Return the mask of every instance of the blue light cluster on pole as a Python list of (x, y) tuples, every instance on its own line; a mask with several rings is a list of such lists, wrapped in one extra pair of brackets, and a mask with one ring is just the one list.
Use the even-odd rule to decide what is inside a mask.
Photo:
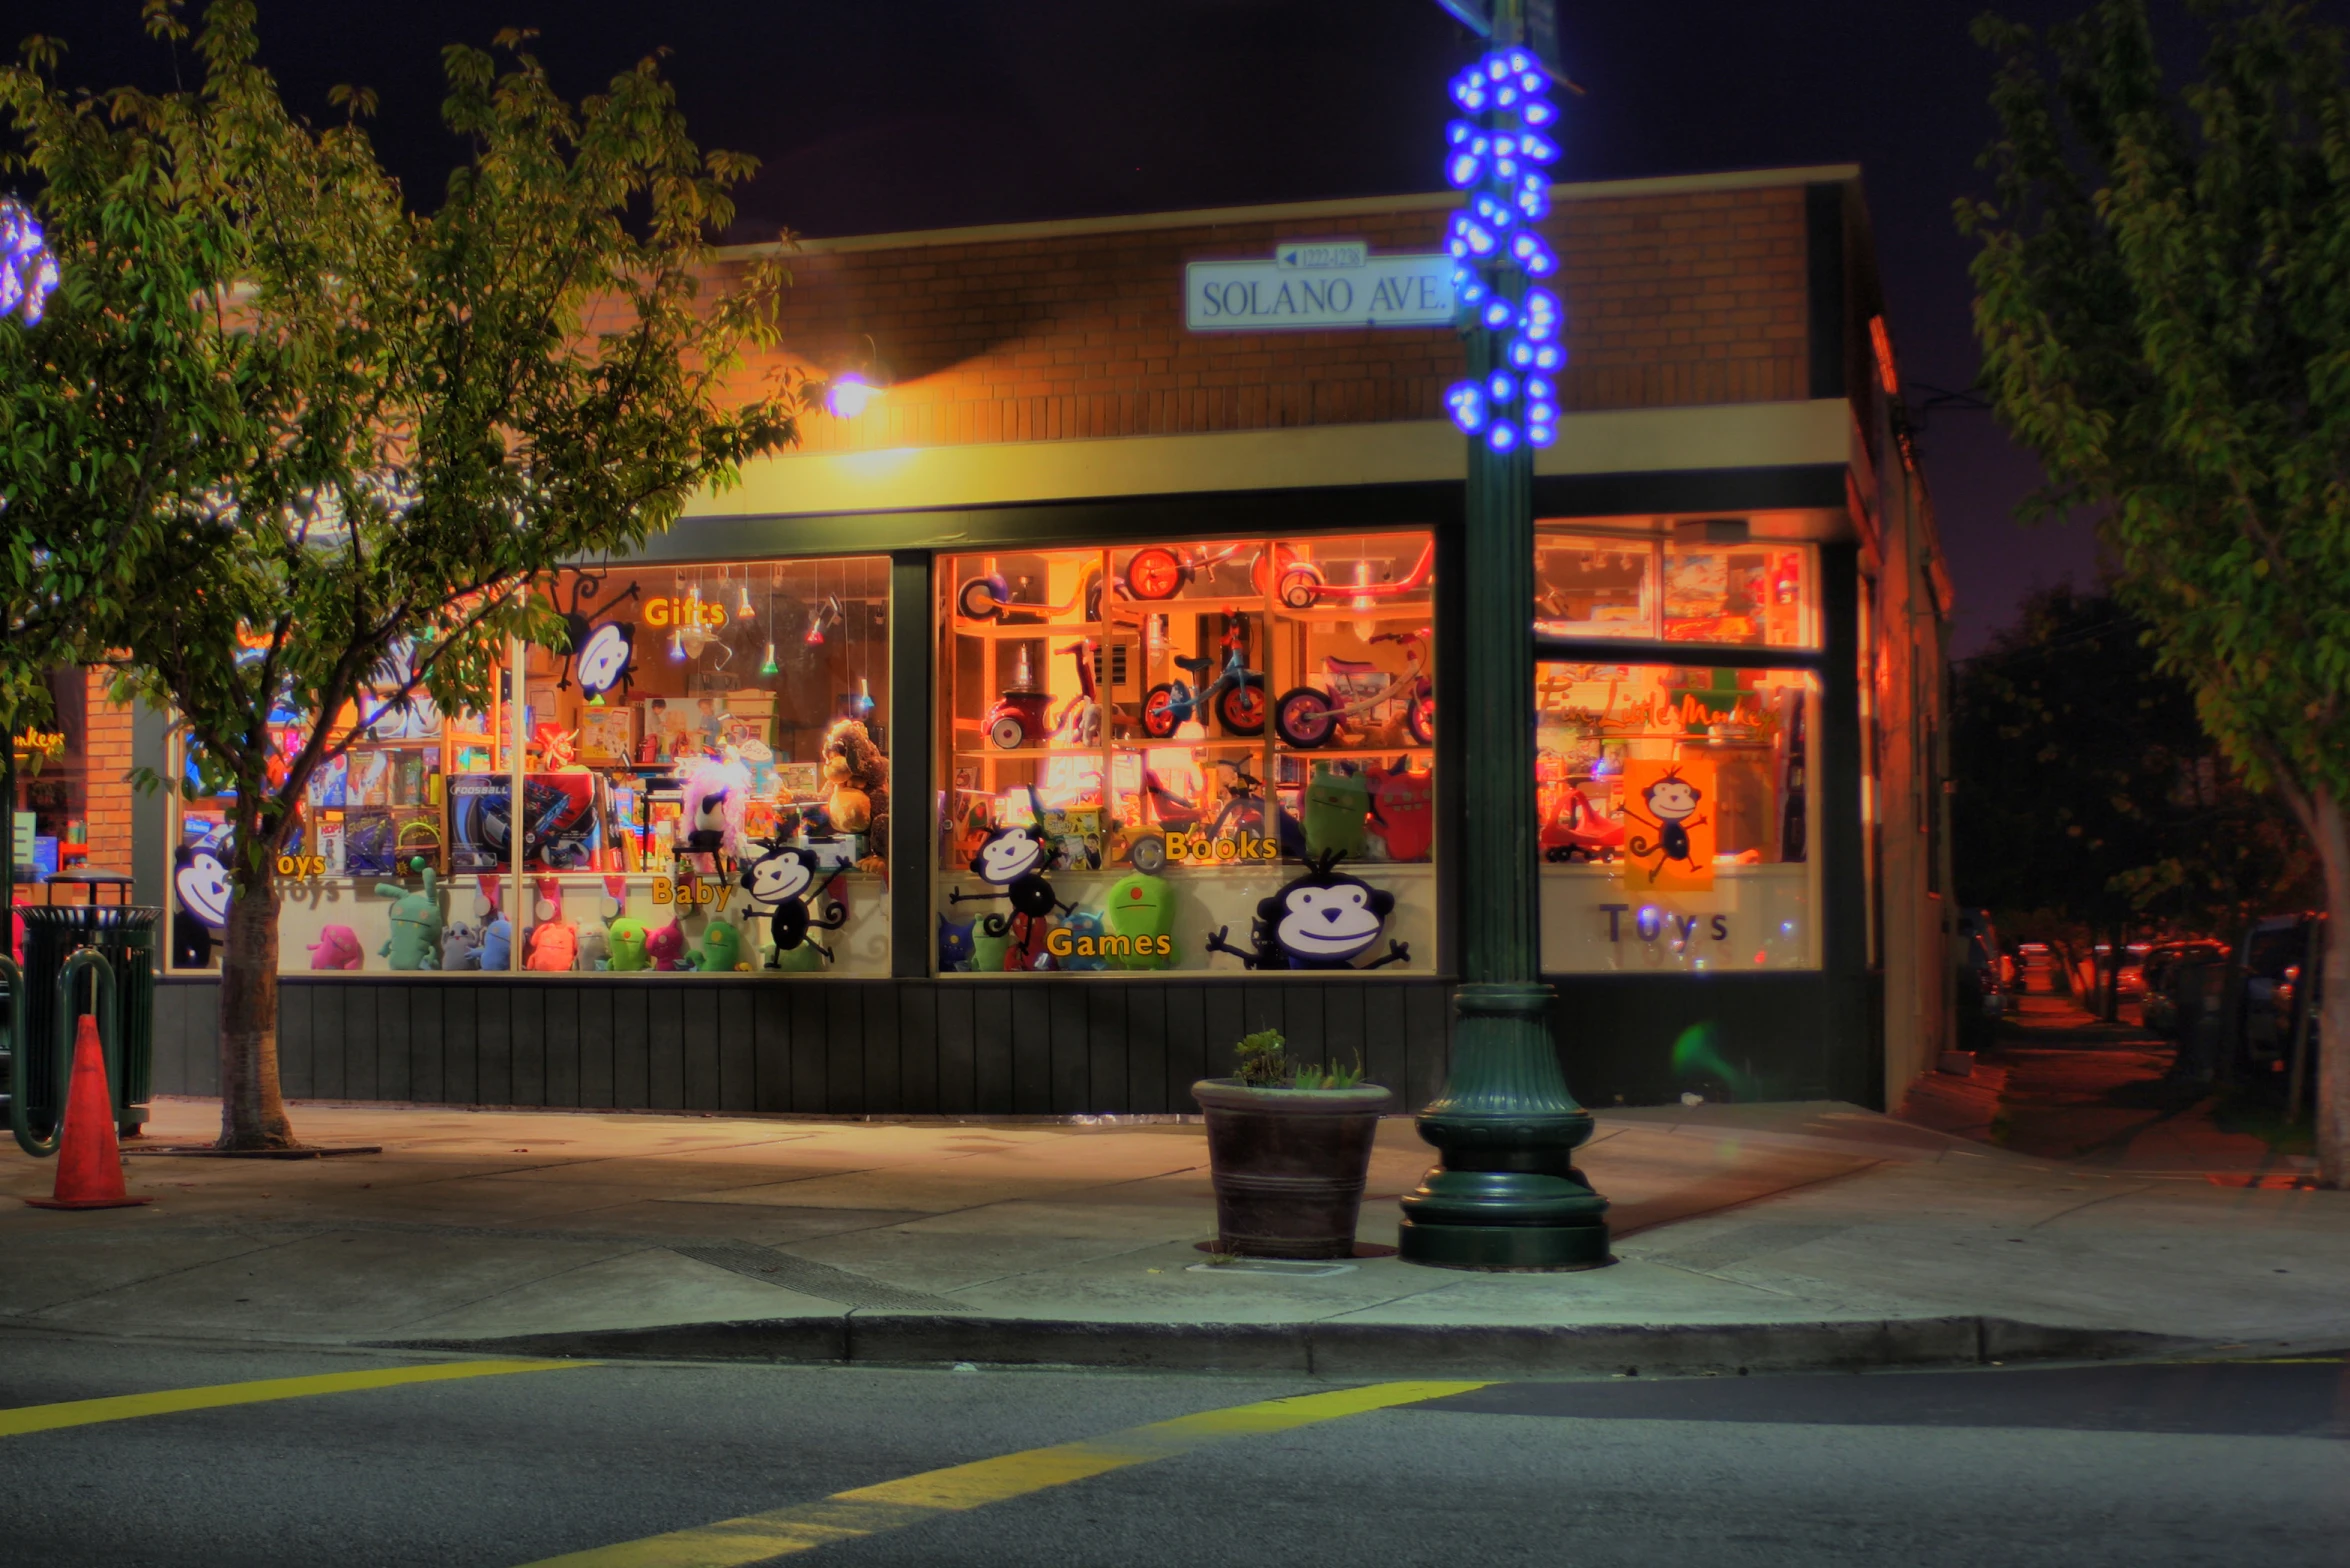
[(1467, 204), (1452, 216), (1446, 244), (1455, 261), (1453, 283), (1465, 324), (1496, 336), (1491, 375), (1454, 384), (1445, 395), (1448, 410), (1463, 433), (1482, 436), (1495, 453), (1552, 445), (1558, 413), (1554, 375), (1565, 365), (1563, 308), (1555, 293), (1530, 283), (1556, 274), (1557, 256), (1534, 226), (1549, 212), (1547, 166), (1558, 161), (1561, 151), (1547, 131), (1559, 114), (1547, 95), (1550, 80), (1529, 50), (1496, 50), (1452, 79), (1451, 99), (1468, 117), (1447, 125), (1447, 183), (1470, 194)]
[(47, 249), (42, 229), (29, 209), (14, 199), (0, 200), (0, 318), (17, 317), (28, 327), (41, 321), (48, 298), (60, 281), (55, 259)]

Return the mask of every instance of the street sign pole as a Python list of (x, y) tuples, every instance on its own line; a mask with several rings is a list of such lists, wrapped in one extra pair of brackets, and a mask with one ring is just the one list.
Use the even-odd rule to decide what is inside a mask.
[(1563, 363), (1563, 317), (1556, 297), (1540, 285), (1557, 263), (1533, 225), (1549, 210), (1546, 166), (1556, 158), (1547, 74), (1523, 44), (1523, 0), (1493, 0), (1489, 53), (1452, 83), (1454, 101), (1467, 117), (1448, 127), (1447, 178), (1466, 195), (1449, 233), (1470, 375), (1446, 399), (1468, 440), (1464, 625), (1456, 644), (1465, 669), (1466, 709), (1455, 718), (1466, 736), (1464, 857), (1474, 872), (1461, 878), (1461, 972), (1448, 1083), (1416, 1124), (1441, 1161), (1401, 1203), (1400, 1254), (1413, 1263), (1473, 1269), (1575, 1269), (1608, 1261), (1607, 1206), (1572, 1165), (1572, 1151), (1592, 1135), (1592, 1118), (1568, 1091), (1547, 1021), (1555, 993), (1540, 980), (1534, 770), (1532, 451), (1556, 437), (1555, 373)]

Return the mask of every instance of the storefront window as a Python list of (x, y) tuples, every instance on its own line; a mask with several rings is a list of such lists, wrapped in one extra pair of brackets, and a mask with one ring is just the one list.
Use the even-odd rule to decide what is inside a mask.
[[(29, 882), (86, 866), (90, 815), (87, 681), (82, 670), (64, 667), (47, 673), (51, 712), (45, 723), (27, 727), (10, 738), (14, 758), (15, 798), (10, 804), (10, 849), (19, 879)], [(124, 868), (116, 865), (100, 868), (118, 871)]]
[(1685, 544), (1651, 537), (1542, 531), (1537, 537), (1536, 631), (1550, 636), (1674, 641), (1734, 646), (1816, 648), (1811, 547), (1798, 543)]
[(1296, 970), (1428, 973), (1435, 966), (1432, 535), (1410, 532), (970, 555), (941, 559), (937, 965), (953, 973)]
[[(887, 974), (889, 967), (886, 887), (888, 667), (886, 558), (560, 572), (541, 590), (568, 625), (568, 649), (527, 648), (519, 682), (504, 670), (490, 712), (441, 714), (426, 700), (388, 711), (367, 703), (336, 720), (368, 731), (312, 783), (282, 876), (280, 972), (516, 969), (579, 972)], [(171, 955), (176, 969), (216, 969), (226, 911), (227, 801), (199, 798), (184, 745), (173, 762), (189, 782), (175, 808)], [(272, 726), (290, 752), (307, 732), (307, 717), (286, 712)], [(514, 893), (513, 824), (522, 823), (522, 894)], [(515, 735), (523, 739), (521, 810), (514, 801)]]
[(1817, 681), (1807, 672), (1637, 664), (1544, 663), (1537, 666), (1537, 791), (1541, 827), (1543, 968), (1554, 973), (1806, 969), (1819, 965), (1809, 740), (1817, 730)]

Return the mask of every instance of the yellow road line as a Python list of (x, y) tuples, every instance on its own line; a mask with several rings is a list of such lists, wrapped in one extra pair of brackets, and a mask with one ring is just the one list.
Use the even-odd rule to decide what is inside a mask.
[(1319, 1393), (1203, 1412), (1093, 1438), (962, 1464), (834, 1494), (821, 1500), (544, 1560), (529, 1568), (735, 1568), (845, 1540), (896, 1530), (945, 1513), (966, 1511), (1150, 1461), (1176, 1456), (1227, 1439), (1279, 1432), (1363, 1412), (1416, 1403), (1487, 1386), (1483, 1381), (1411, 1381)]
[(570, 1360), (479, 1360), (274, 1379), (115, 1396), (0, 1410), (0, 1438), (68, 1427), (189, 1411), (437, 1381), (552, 1370), (597, 1364)]

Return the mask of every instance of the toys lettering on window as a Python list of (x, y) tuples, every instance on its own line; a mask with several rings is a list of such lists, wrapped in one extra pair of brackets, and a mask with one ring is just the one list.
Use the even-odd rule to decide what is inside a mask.
[(1259, 903), (1252, 926), (1250, 949), (1229, 942), (1227, 928), (1220, 928), (1206, 942), (1208, 949), (1236, 956), (1250, 969), (1373, 969), (1409, 960), (1408, 945), (1389, 938), (1386, 953), (1359, 966), (1353, 961), (1378, 944), (1394, 906), (1394, 895), (1335, 869), (1339, 856), (1328, 854), (1314, 858), (1308, 870)]

